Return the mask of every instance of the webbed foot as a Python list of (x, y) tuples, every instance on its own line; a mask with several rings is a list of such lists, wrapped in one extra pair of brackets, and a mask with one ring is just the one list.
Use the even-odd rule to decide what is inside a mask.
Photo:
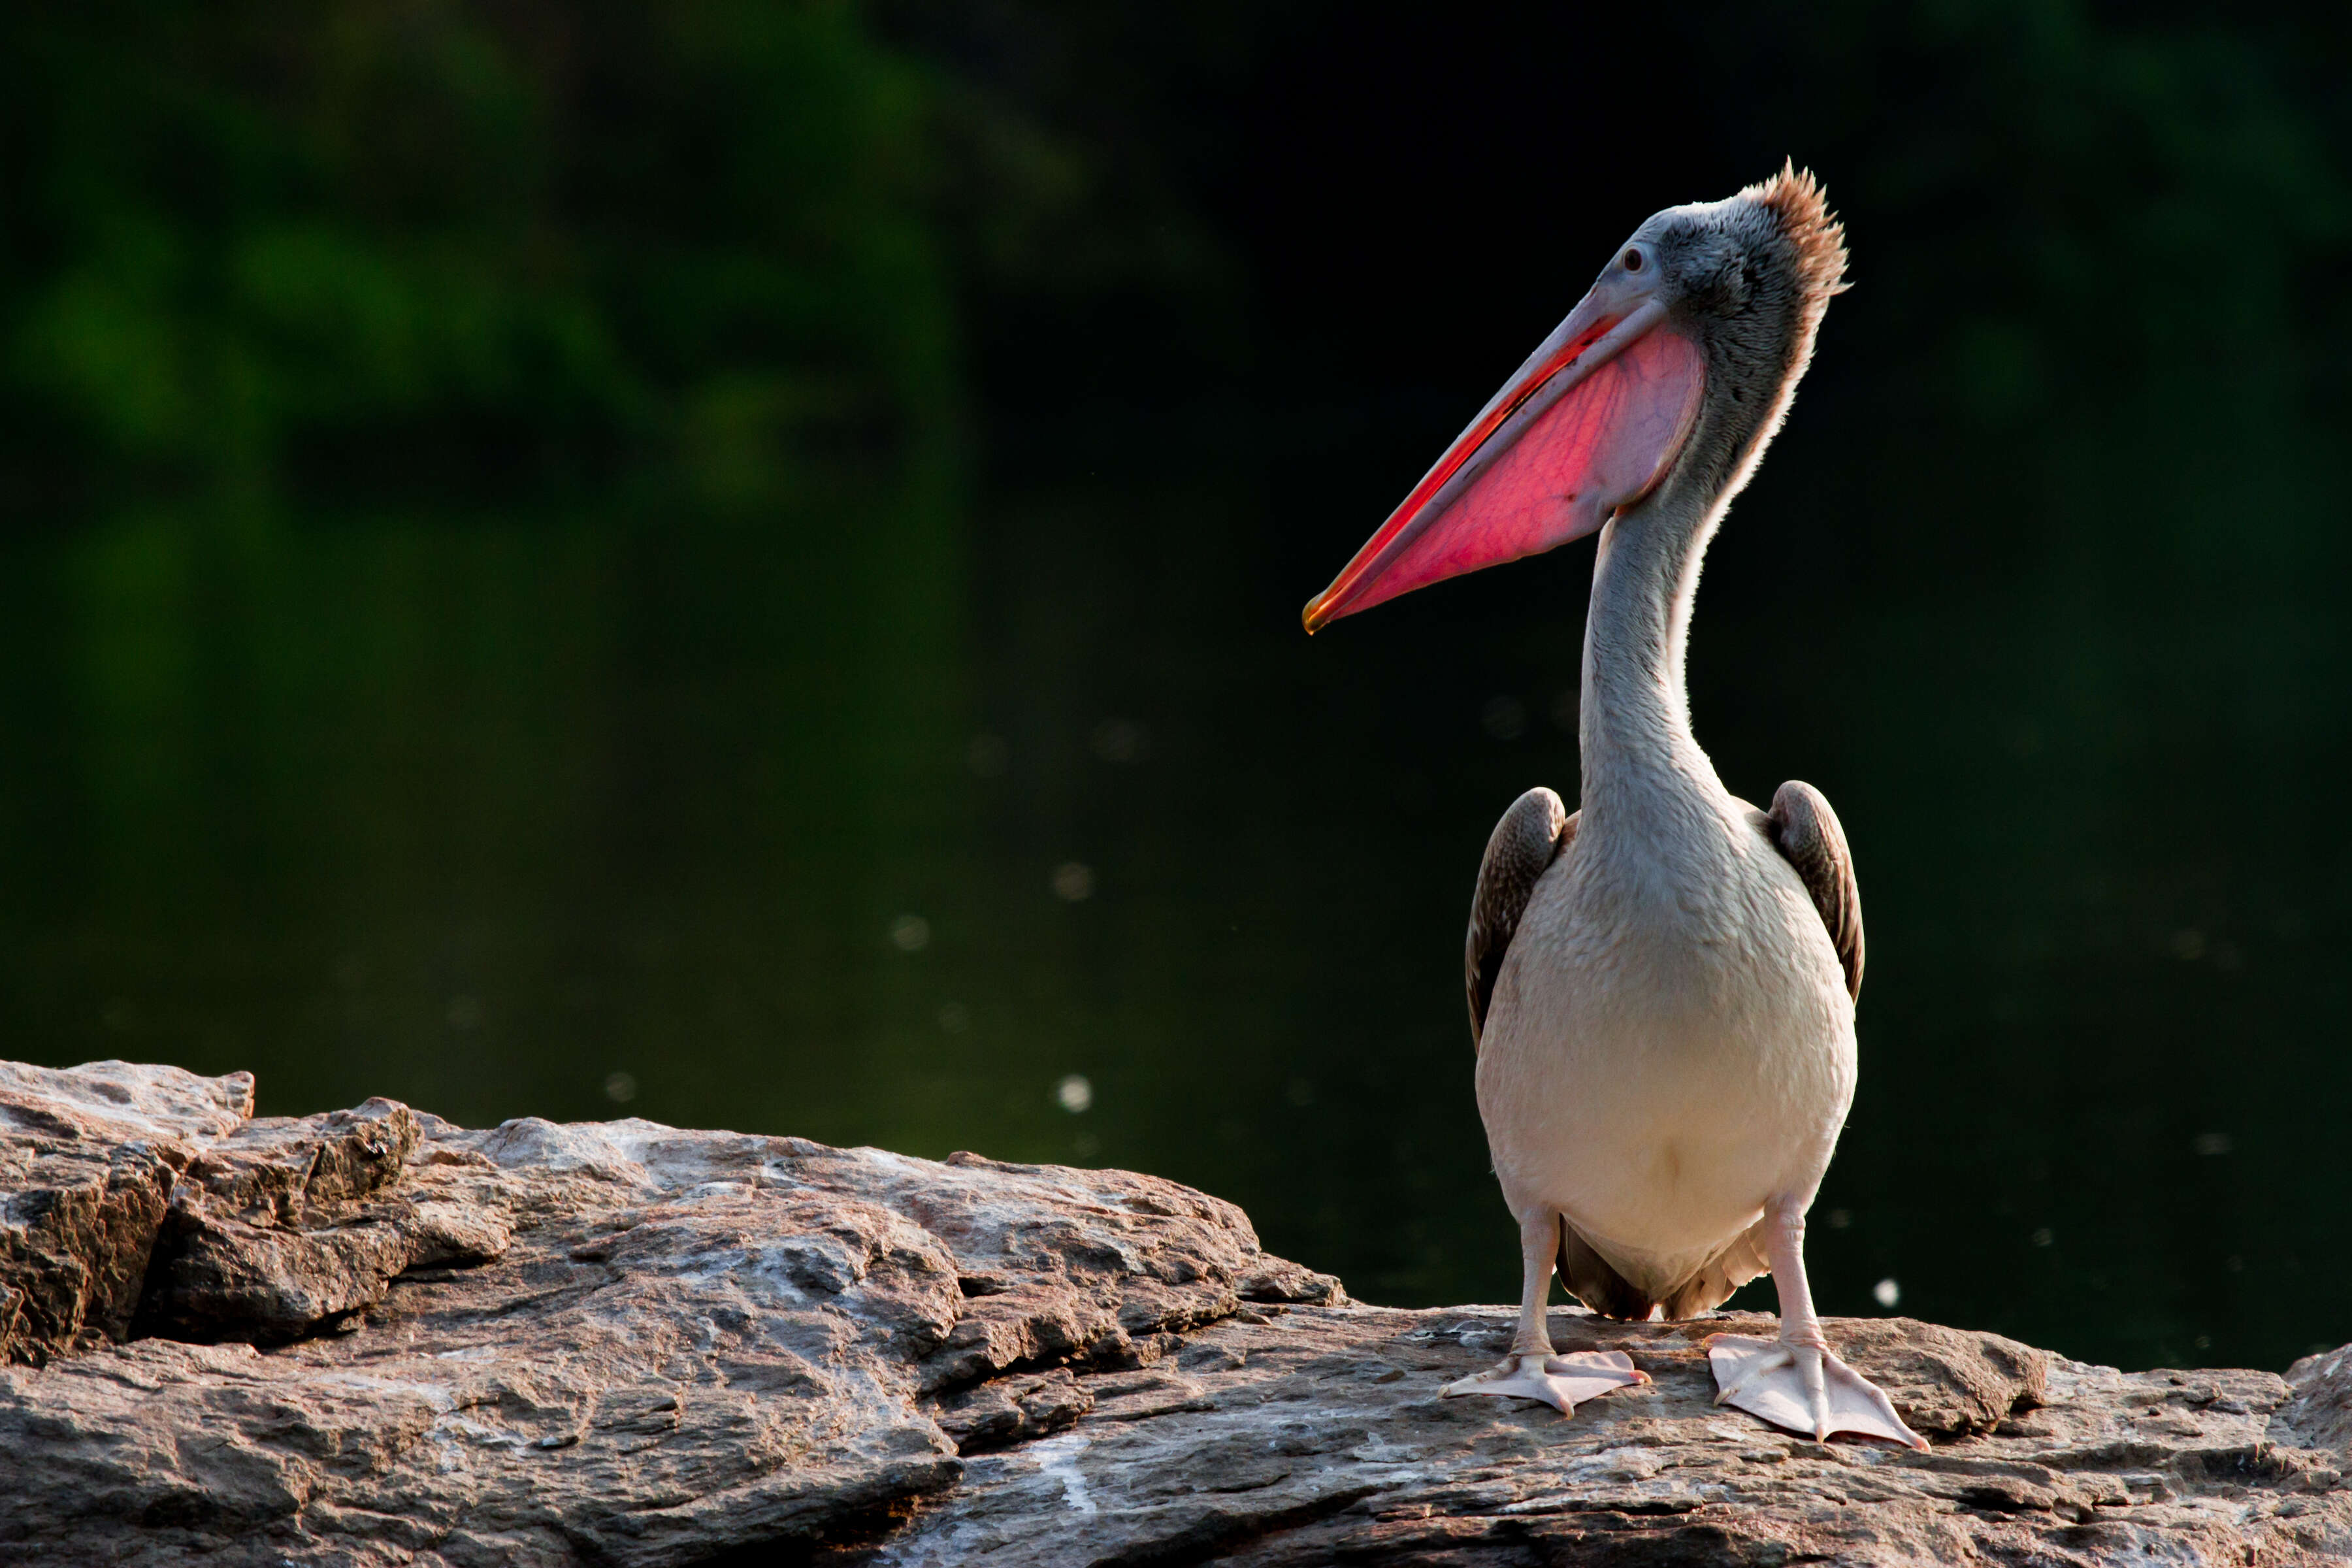
[(1511, 1356), (1491, 1371), (1458, 1380), (1441, 1390), (1443, 1397), (1473, 1394), (1506, 1395), (1540, 1401), (1570, 1415), (1579, 1402), (1589, 1400), (1615, 1388), (1651, 1382), (1622, 1352), (1583, 1352), (1562, 1355), (1523, 1354)]
[(1730, 1404), (1782, 1428), (1812, 1435), (1820, 1442), (1841, 1431), (1878, 1437), (1924, 1450), (1929, 1445), (1906, 1425), (1883, 1392), (1825, 1348), (1788, 1342), (1716, 1333), (1704, 1341), (1719, 1390), (1716, 1404)]

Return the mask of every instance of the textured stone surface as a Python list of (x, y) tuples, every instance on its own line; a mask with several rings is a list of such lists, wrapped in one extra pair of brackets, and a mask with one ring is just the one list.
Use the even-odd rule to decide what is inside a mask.
[(1625, 1349), (1656, 1381), (1588, 1404), (1570, 1420), (1534, 1405), (1436, 1397), (1441, 1384), (1500, 1354), (1512, 1317), (1503, 1307), (1415, 1312), (1349, 1304), (1335, 1281), (1265, 1254), (1239, 1209), (1171, 1183), (1124, 1173), (945, 1161), (632, 1121), (467, 1131), (386, 1101), (305, 1120), (251, 1119), (252, 1081), (110, 1063), (59, 1072), (0, 1066), (0, 1563), (455, 1564), (878, 1563), (2284, 1563), (2352, 1561), (2352, 1348), (2268, 1373), (2115, 1373), (1984, 1335), (1897, 1320), (1832, 1321), (1832, 1338), (1935, 1444), (1928, 1453), (1796, 1439), (1717, 1406), (1698, 1338), (1716, 1328), (1769, 1332), (1765, 1319), (1627, 1327), (1556, 1312), (1561, 1344)]
[(1831, 1336), (1934, 1443), (1926, 1454), (1864, 1443), (1815, 1444), (1718, 1407), (1699, 1341), (1708, 1331), (1770, 1332), (1768, 1319), (1733, 1315), (1695, 1325), (1613, 1325), (1556, 1311), (1554, 1332), (1564, 1348), (1622, 1348), (1656, 1381), (1583, 1405), (1570, 1420), (1534, 1405), (1435, 1397), (1443, 1382), (1500, 1354), (1513, 1315), (1503, 1308), (1412, 1312), (1359, 1306), (1297, 1309), (1218, 1325), (1151, 1368), (1077, 1377), (1092, 1408), (1064, 1433), (968, 1459), (961, 1483), (919, 1511), (866, 1560), (881, 1564), (1229, 1563), (1269, 1568), (1318, 1564), (1784, 1563), (2336, 1563), (2352, 1561), (2352, 1502), (2344, 1443), (2315, 1449), (2282, 1425), (2294, 1408), (2285, 1379), (2251, 1371), (2125, 1373), (2051, 1357), (2011, 1342), (1899, 1320), (1832, 1321)]
[(248, 1121), (252, 1082), (104, 1063), (62, 1074), (16, 1068), (9, 1079), (4, 1279), (13, 1295), (44, 1303), (0, 1377), (0, 1449), (15, 1459), (0, 1500), (0, 1556), (75, 1562), (687, 1563), (743, 1543), (861, 1539), (961, 1476), (956, 1433), (983, 1447), (1066, 1427), (1086, 1409), (1076, 1373), (1150, 1365), (1189, 1332), (1256, 1301), (1340, 1300), (1336, 1282), (1265, 1255), (1241, 1210), (1170, 1183), (1139, 1175), (1003, 1165), (963, 1154), (943, 1164), (793, 1140), (678, 1131), (642, 1121), (566, 1128), (533, 1119), (468, 1131), (384, 1101), (301, 1121)]
[(124, 1337), (139, 1302), (160, 1221), (194, 1141), (234, 1133), (251, 1116), (254, 1080), (245, 1073), (211, 1080), (172, 1069), (106, 1062), (61, 1072), (0, 1061), (0, 1361), (38, 1361), (80, 1344)]

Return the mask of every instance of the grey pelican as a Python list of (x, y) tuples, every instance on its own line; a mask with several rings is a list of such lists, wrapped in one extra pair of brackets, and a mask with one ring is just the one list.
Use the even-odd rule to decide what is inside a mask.
[(1781, 1310), (1777, 1341), (1714, 1334), (1706, 1343), (1722, 1402), (1822, 1439), (1843, 1431), (1925, 1447), (1882, 1392), (1832, 1353), (1813, 1307), (1803, 1265), (1804, 1222), (1854, 1091), (1863, 931), (1853, 866), (1838, 820), (1819, 791), (1792, 781), (1761, 812), (1728, 793), (1691, 732), (1684, 677), (1687, 631), (1704, 551), (1784, 417), (1830, 298), (1843, 289), (1844, 236), (1815, 179), (1793, 167), (1727, 200), (1658, 212), (1618, 248), (1591, 289), (1303, 616), (1307, 631), (1442, 579), (1601, 534), (1581, 659), (1580, 810), (1542, 787), (1520, 796), (1495, 828), (1479, 869), (1465, 958), (1478, 1101), (1502, 1192), (1520, 1228), (1524, 1294), (1516, 1338), (1503, 1364), (1444, 1391), (1540, 1399), (1570, 1415), (1577, 1401), (1646, 1379), (1621, 1352), (1555, 1355), (1545, 1312), (1552, 1271), (1593, 1311), (1621, 1319), (1685, 1318), (1711, 1310), (1759, 1273), (1773, 1275)]

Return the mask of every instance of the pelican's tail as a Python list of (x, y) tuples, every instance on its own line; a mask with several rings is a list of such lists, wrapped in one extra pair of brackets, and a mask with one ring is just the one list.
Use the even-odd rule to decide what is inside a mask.
[(1646, 1321), (1655, 1316), (1671, 1321), (1686, 1319), (1717, 1307), (1740, 1286), (1768, 1272), (1762, 1222), (1741, 1234), (1686, 1279), (1664, 1292), (1653, 1292), (1633, 1284), (1564, 1218), (1560, 1223), (1560, 1246), (1556, 1263), (1558, 1274), (1569, 1292), (1600, 1316), (1626, 1321)]

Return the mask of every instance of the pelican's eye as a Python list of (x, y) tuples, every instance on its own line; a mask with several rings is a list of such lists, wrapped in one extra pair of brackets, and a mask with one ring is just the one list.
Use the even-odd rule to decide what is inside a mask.
[(1643, 270), (1646, 265), (1646, 258), (1641, 247), (1635, 246), (1627, 247), (1621, 258), (1621, 266), (1627, 273), (1638, 273)]

